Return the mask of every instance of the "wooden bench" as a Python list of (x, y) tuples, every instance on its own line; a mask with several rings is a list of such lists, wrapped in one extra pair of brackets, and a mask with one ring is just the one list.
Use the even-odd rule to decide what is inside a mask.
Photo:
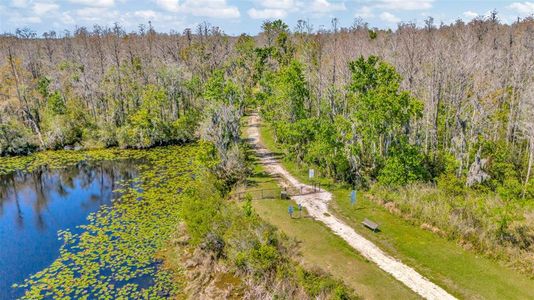
[(372, 230), (374, 231), (372, 232), (376, 232), (377, 229), (378, 231), (379, 226), (378, 224), (366, 218), (362, 223), (364, 226)]

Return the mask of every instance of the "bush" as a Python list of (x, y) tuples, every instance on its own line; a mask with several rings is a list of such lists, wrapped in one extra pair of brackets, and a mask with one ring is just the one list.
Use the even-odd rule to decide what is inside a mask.
[(199, 124), (199, 114), (190, 112), (182, 116), (171, 124), (171, 129), (172, 131), (170, 136), (172, 141), (180, 143), (184, 143), (196, 140), (196, 134)]
[(252, 200), (252, 195), (249, 193), (248, 192), (245, 196), (245, 203), (243, 207), (244, 212), (245, 216), (250, 217), (251, 217), (253, 213)]
[(13, 122), (6, 124), (0, 124), (0, 156), (9, 155), (25, 155), (37, 149), (37, 146), (34, 141), (34, 138), (31, 133), (22, 126), (22, 125)]
[(240, 267), (253, 274), (257, 276), (267, 276), (276, 270), (277, 264), (281, 263), (280, 262), (280, 254), (276, 247), (272, 245), (264, 244), (259, 244), (254, 248), (250, 249), (250, 250), (238, 253), (236, 260), (236, 264)]
[(81, 142), (83, 137), (83, 125), (79, 124), (79, 120), (72, 119), (68, 116), (64, 115), (58, 115), (52, 117), (46, 121), (45, 143), (46, 147), (50, 149), (61, 149), (65, 146), (69, 145), (73, 145)]
[(87, 129), (84, 133), (84, 137), (86, 138), (83, 142), (85, 148), (106, 148), (120, 145), (118, 143), (117, 129), (115, 126), (104, 124)]
[[(186, 191), (186, 197), (184, 197), (182, 207), (182, 215), (193, 245), (197, 245), (203, 242), (206, 237), (212, 230), (212, 225), (216, 220), (222, 205), (222, 200), (217, 190), (212, 186), (209, 188), (199, 182)], [(205, 181), (213, 181), (208, 174), (205, 179)]]
[(88, 120), (87, 112), (84, 109), (84, 105), (75, 99), (71, 100), (66, 103), (59, 93), (55, 92), (49, 99), (46, 110), (44, 114), (42, 123), (45, 146), (50, 149), (61, 149), (65, 146), (70, 145), (80, 144), (84, 138), (84, 133), (88, 128), (95, 127)]
[(378, 178), (379, 182), (388, 186), (402, 186), (414, 182), (424, 180), (429, 178), (429, 174), (427, 170), (424, 155), (415, 146), (407, 144), (407, 142), (400, 142), (399, 144), (394, 146), (389, 157), (386, 159), (384, 167), (380, 170)]
[(451, 195), (458, 196), (464, 195), (466, 191), (465, 178), (461, 177), (461, 178), (457, 177), (454, 173), (445, 173), (440, 175), (437, 180), (437, 184), (438, 188)]
[(152, 146), (154, 142), (155, 135), (152, 130), (148, 128), (144, 128), (129, 124), (118, 129), (117, 133), (117, 137), (118, 145), (122, 148), (135, 148), (139, 149), (148, 148)]
[(225, 243), (222, 237), (215, 233), (211, 232), (210, 232), (205, 236), (204, 240), (201, 245), (201, 249), (202, 249), (211, 253), (217, 258), (219, 258), (223, 256), (224, 252)]
[(246, 158), (245, 151), (241, 145), (235, 144), (228, 150), (222, 158), (221, 161), (216, 170), (220, 179), (221, 178), (226, 184), (228, 188), (238, 182), (245, 180), (249, 170), (248, 166), (246, 162)]
[(320, 270), (309, 271), (299, 267), (297, 269), (297, 277), (299, 282), (304, 288), (309, 296), (316, 298), (330, 294), (332, 296), (328, 299), (338, 299), (340, 300), (351, 299), (355, 298), (351, 294), (349, 290), (339, 281), (335, 280)]

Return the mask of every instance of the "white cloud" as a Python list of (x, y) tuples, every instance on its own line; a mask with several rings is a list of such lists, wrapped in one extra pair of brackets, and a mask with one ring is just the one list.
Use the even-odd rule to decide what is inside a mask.
[[(94, 0), (94, 5), (83, 5), (89, 3), (88, 1), (60, 0), (29, 0), (25, 2), (18, 0), (17, 6), (26, 5), (25, 10), (20, 7), (14, 7), (12, 0), (7, 0), (7, 6), (4, 8), (4, 0), (0, 0), (0, 31), (13, 31), (18, 27), (26, 27), (35, 28), (40, 32), (50, 30), (61, 32), (65, 29), (72, 29), (75, 25), (90, 27), (96, 24), (104, 26), (112, 26), (115, 22), (121, 25), (126, 31), (137, 30), (139, 24), (151, 21), (158, 31), (181, 31), (188, 25), (185, 21), (188, 15), (193, 13), (192, 9), (196, 9), (195, 13), (203, 13), (199, 8), (189, 4), (187, 13), (170, 13), (162, 10), (152, 9), (148, 6), (139, 9), (121, 10), (108, 6), (112, 3), (117, 4), (125, 0), (104, 1), (100, 0)], [(207, 3), (201, 1), (199, 5)], [(6, 27), (3, 23), (11, 25)], [(182, 5), (184, 0), (179, 0)]]
[(463, 13), (463, 17), (464, 16), (468, 18), (471, 19), (478, 17), (479, 15), (478, 13), (471, 11), (467, 11)]
[(172, 12), (179, 12), (180, 10), (180, 5), (178, 1), (176, 0), (155, 0), (156, 4), (158, 5), (165, 10)]
[(76, 4), (87, 6), (96, 7), (112, 7), (115, 5), (115, 1), (113, 0), (69, 0), (69, 2)]
[(399, 18), (392, 14), (388, 12), (385, 12), (381, 13), (380, 16), (379, 16), (381, 20), (390, 23), (397, 23), (401, 21)]
[(373, 9), (371, 7), (367, 6), (364, 6), (362, 7), (356, 11), (355, 16), (357, 17), (366, 18), (370, 18), (374, 17)]
[(525, 15), (534, 14), (534, 2), (530, 2), (526, 1), (528, 2), (514, 2), (507, 7), (515, 11), (520, 14)]
[(262, 1), (259, 1), (261, 5), (262, 6), (266, 8), (273, 9), (281, 9), (292, 10), (296, 9), (298, 5), (297, 1), (291, 0), (266, 0)]
[(121, 22), (120, 18), (121, 14), (117, 11), (106, 9), (108, 8), (96, 7), (85, 7), (75, 11), (76, 16), (76, 20), (80, 20), (96, 24), (111, 24), (115, 22)]
[(313, 0), (309, 7), (309, 11), (316, 14), (322, 14), (334, 12), (338, 11), (342, 11), (346, 10), (346, 8), (344, 2), (338, 3), (332, 3), (326, 0)]
[(368, 4), (365, 5), (356, 10), (355, 15), (356, 17), (367, 18), (374, 18), (376, 13), (383, 11), (379, 14), (379, 18), (385, 22), (396, 23), (400, 22), (400, 18), (387, 11), (400, 11), (427, 10), (432, 8), (434, 0), (378, 0), (374, 1), (368, 1)]
[(375, 2), (374, 6), (380, 8), (391, 10), (421, 10), (428, 9), (432, 8), (432, 4), (435, 0), (380, 0)]
[(63, 12), (59, 18), (60, 22), (64, 24), (71, 25), (75, 24), (75, 20), (74, 19), (70, 14), (69, 12)]
[(9, 21), (14, 23), (23, 25), (30, 24), (38, 24), (42, 22), (42, 20), (40, 17), (36, 16), (29, 16), (13, 15), (13, 16), (9, 18)]
[(239, 9), (235, 6), (231, 6), (227, 4), (226, 0), (185, 0), (182, 4), (177, 0), (154, 0), (161, 8), (170, 12), (180, 13), (187, 13), (195, 16), (219, 18), (239, 18), (240, 14)]
[(240, 12), (236, 6), (229, 6), (226, 2), (226, 0), (186, 0), (183, 4), (185, 11), (190, 13), (195, 16), (201, 16), (219, 18), (240, 18)]
[(148, 21), (152, 21), (154, 26), (161, 30), (171, 29), (176, 27), (183, 28), (182, 18), (184, 17), (177, 14), (171, 14), (149, 10), (141, 10), (129, 12), (121, 12), (117, 10), (112, 10), (104, 8), (92, 7), (85, 7), (74, 11), (72, 16), (66, 12), (60, 19), (63, 23), (68, 24), (75, 20), (76, 25), (90, 25), (95, 24), (111, 26), (116, 22), (126, 29), (135, 29), (140, 24)]
[(45, 15), (45, 14), (57, 11), (59, 9), (59, 5), (52, 3), (42, 3), (38, 2), (33, 5), (32, 9), (35, 14), (39, 16)]
[(287, 15), (286, 10), (280, 9), (268, 9), (270, 8), (263, 9), (259, 9), (253, 8), (248, 10), (248, 14), (251, 18), (256, 19), (277, 19), (285, 17)]
[(185, 28), (184, 21), (184, 15), (176, 14), (170, 14), (162, 12), (155, 11), (148, 9), (150, 10), (140, 10), (132, 12), (129, 12), (121, 16), (121, 25), (130, 26), (134, 26), (144, 22), (151, 21), (153, 26), (158, 30), (168, 30), (172, 29), (177, 30), (181, 30)]
[(11, 6), (13, 7), (20, 8), (24, 8), (28, 6), (28, 1), (26, 0), (12, 0), (11, 2)]
[(305, 13), (309, 13), (315, 16), (341, 11), (345, 11), (347, 9), (345, 5), (344, 1), (320, 0), (310, 0), (306, 1), (292, 0), (255, 0), (257, 7), (250, 8), (247, 12), (250, 17), (256, 19), (265, 19), (284, 18), (290, 13), (298, 12), (302, 14)]
[(133, 12), (134, 17), (138, 17), (147, 20), (151, 20), (156, 18), (157, 14), (155, 11), (151, 10), (142, 10)]

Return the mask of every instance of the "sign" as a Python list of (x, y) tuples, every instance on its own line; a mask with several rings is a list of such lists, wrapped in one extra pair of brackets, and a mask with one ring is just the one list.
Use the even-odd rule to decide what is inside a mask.
[(356, 199), (357, 195), (356, 194), (356, 190), (352, 190), (351, 195), (351, 203), (352, 205), (356, 204)]
[(315, 174), (314, 173), (314, 169), (309, 169), (309, 179), (313, 179)]

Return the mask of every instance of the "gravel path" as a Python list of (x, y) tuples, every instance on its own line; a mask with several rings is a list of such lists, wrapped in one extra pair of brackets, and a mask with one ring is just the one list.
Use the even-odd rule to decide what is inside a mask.
[(312, 186), (304, 184), (299, 181), (283, 168), (281, 164), (275, 159), (273, 154), (260, 143), (259, 132), (260, 119), (257, 114), (253, 114), (250, 119), (247, 133), (250, 140), (267, 171), (274, 175), (279, 175), (286, 180), (285, 184), (288, 184), (297, 189), (303, 191), (303, 195), (293, 196), (292, 199), (306, 208), (310, 216), (317, 220), (322, 222), (328, 226), (334, 233), (342, 238), (350, 245), (368, 259), (378, 265), (381, 269), (390, 274), (418, 294), (427, 299), (457, 299), (444, 290), (424, 277), (413, 269), (385, 253), (371, 242), (355, 232), (352, 228), (331, 214), (328, 209), (328, 203), (332, 198), (332, 194), (322, 189), (315, 193)]

